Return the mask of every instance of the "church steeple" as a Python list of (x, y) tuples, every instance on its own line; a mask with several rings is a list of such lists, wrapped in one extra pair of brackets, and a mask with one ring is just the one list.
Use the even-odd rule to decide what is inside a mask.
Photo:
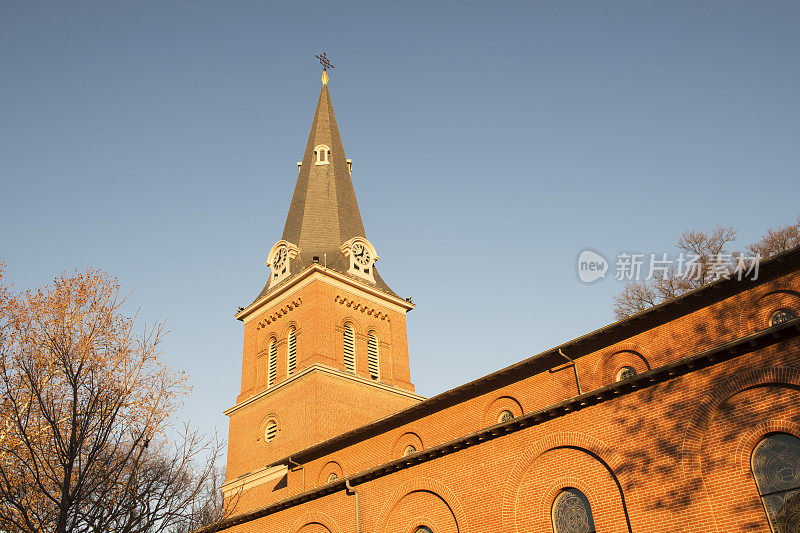
[(307, 264), (315, 256), (321, 257), (327, 252), (329, 260), (335, 258), (342, 243), (356, 236), (365, 237), (365, 232), (334, 112), (327, 84), (322, 86), (319, 98), (285, 225), (282, 239), (296, 244), (300, 250), (299, 260)]
[(264, 465), (421, 401), (411, 382), (405, 316), (415, 305), (393, 294), (375, 270), (376, 250), (366, 237), (354, 189), (327, 85), (323, 82), (281, 239), (273, 245), (268, 255), (268, 281), (258, 298), (235, 315), (244, 325), (241, 392), (235, 406), (225, 412), (231, 416), (227, 480), (252, 488), (271, 479), (261, 475)]
[[(271, 277), (257, 299), (269, 293), (283, 283), (313, 264), (321, 264), (340, 273), (354, 277), (392, 295), (396, 296), (375, 270), (373, 263), (377, 258), (373, 247), (368, 243), (351, 178), (352, 162), (346, 158), (327, 83), (328, 79), (326, 69), (322, 77), (323, 82), (297, 180), (281, 239), (271, 251), (268, 263), (272, 271)], [(354, 260), (349, 250), (356, 245), (356, 259), (370, 258), (362, 264)], [(281, 260), (281, 246), (286, 249), (285, 260)], [(271, 263), (277, 259), (279, 270)]]

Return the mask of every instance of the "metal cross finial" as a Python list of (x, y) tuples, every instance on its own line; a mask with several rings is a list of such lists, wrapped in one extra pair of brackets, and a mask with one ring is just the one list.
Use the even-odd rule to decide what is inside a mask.
[(324, 51), (319, 54), (315, 55), (315, 56), (323, 67), (324, 70), (331, 69), (335, 68), (334, 67), (330, 62), (326, 55)]

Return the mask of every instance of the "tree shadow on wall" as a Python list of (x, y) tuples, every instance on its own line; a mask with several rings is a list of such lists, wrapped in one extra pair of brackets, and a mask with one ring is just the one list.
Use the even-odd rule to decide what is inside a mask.
[[(722, 448), (735, 450), (744, 437), (762, 422), (777, 419), (800, 424), (800, 402), (796, 402), (797, 386), (769, 387), (768, 398), (756, 396), (735, 400), (741, 391), (727, 391), (704, 417), (696, 417), (702, 401), (710, 394), (722, 394), (723, 384), (733, 375), (740, 372), (780, 366), (800, 367), (796, 340), (790, 340), (698, 370), (616, 399), (611, 423), (622, 430), (626, 443), (639, 443), (612, 450), (622, 458), (622, 463), (615, 471), (626, 494), (647, 486), (669, 487), (644, 505), (647, 512), (666, 511), (681, 514), (696, 506), (693, 512), (718, 511), (715, 505), (706, 506), (707, 499), (702, 480), (713, 480), (715, 476), (742, 471), (738, 454), (707, 453), (707, 430), (714, 420), (722, 419), (721, 432), (712, 436)], [(736, 317), (724, 316), (724, 308), (707, 314), (707, 320), (688, 332), (674, 331), (666, 344), (680, 347), (682, 339), (691, 338), (692, 343), (683, 354), (674, 350), (659, 354), (661, 361), (674, 361), (703, 351), (743, 336)], [(727, 503), (725, 512), (739, 515), (732, 523), (742, 524), (739, 530), (746, 531), (766, 526), (766, 517), (754, 482), (751, 482), (751, 497), (741, 497), (739, 503)], [(689, 441), (695, 433), (699, 434), (698, 447), (692, 447)], [(742, 390), (760, 388), (767, 390), (764, 385), (752, 385)]]

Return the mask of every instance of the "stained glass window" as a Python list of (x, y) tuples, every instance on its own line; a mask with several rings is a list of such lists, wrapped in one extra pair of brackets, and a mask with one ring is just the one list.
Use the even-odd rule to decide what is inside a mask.
[(786, 433), (776, 433), (768, 436), (759, 442), (752, 454), (751, 464), (753, 475), (773, 533), (792, 533), (800, 531), (800, 439)]
[(616, 381), (624, 381), (632, 378), (636, 376), (637, 374), (636, 370), (630, 366), (624, 366), (617, 372)]
[(504, 410), (499, 414), (498, 418), (498, 422), (501, 423), (509, 421), (515, 418), (512, 412), (508, 410)]
[(587, 497), (579, 490), (574, 488), (567, 488), (558, 495), (553, 504), (552, 513), (553, 528), (555, 533), (595, 533), (595, 526), (593, 520), (590, 504)]
[(793, 311), (789, 309), (784, 308), (776, 310), (771, 316), (770, 321), (770, 326), (775, 326), (796, 318), (797, 318), (797, 314)]

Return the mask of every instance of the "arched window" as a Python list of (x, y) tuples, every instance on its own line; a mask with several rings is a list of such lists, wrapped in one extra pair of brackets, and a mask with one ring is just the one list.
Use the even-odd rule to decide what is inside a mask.
[(329, 164), (330, 152), (330, 147), (323, 145), (318, 145), (314, 150), (315, 161), (315, 165), (320, 165)]
[(624, 366), (616, 373), (616, 381), (618, 382), (628, 380), (634, 378), (637, 374), (636, 370), (630, 366)]
[(777, 310), (771, 315), (769, 325), (774, 326), (781, 324), (793, 319), (797, 318), (797, 314), (793, 311), (786, 308), (782, 308)]
[(327, 479), (327, 483), (330, 483), (335, 481), (338, 480), (338, 476), (336, 472), (331, 472), (328, 477)]
[(414, 533), (433, 533), (432, 529), (426, 526), (420, 526), (415, 529)]
[(379, 379), (379, 349), (377, 336), (371, 332), (368, 338), (368, 367), (370, 375), (373, 379)]
[(513, 413), (509, 410), (503, 410), (498, 416), (498, 423), (502, 423), (507, 422), (514, 419), (515, 418)]
[(555, 533), (595, 533), (596, 529), (593, 520), (590, 504), (587, 497), (579, 490), (574, 488), (567, 488), (558, 495), (553, 504), (552, 513), (553, 528)]
[(784, 433), (776, 433), (766, 437), (757, 444), (752, 453), (751, 466), (758, 490), (773, 532), (780, 533), (796, 531), (800, 530), (800, 438)]
[(296, 368), (296, 351), (297, 347), (296, 330), (294, 326), (291, 326), (288, 332), (287, 345), (288, 345), (287, 352), (287, 370), (289, 377), (293, 374)]
[(277, 373), (277, 349), (275, 339), (271, 340), (269, 345), (268, 360), (268, 386), (272, 386), (275, 382), (276, 377)]
[(348, 324), (344, 328), (343, 338), (344, 342), (344, 364), (346, 369), (352, 372), (355, 372), (355, 333), (352, 325)]
[(412, 454), (417, 452), (417, 450), (415, 446), (411, 444), (408, 444), (404, 450), (403, 455), (403, 456), (407, 456), (412, 455)]

